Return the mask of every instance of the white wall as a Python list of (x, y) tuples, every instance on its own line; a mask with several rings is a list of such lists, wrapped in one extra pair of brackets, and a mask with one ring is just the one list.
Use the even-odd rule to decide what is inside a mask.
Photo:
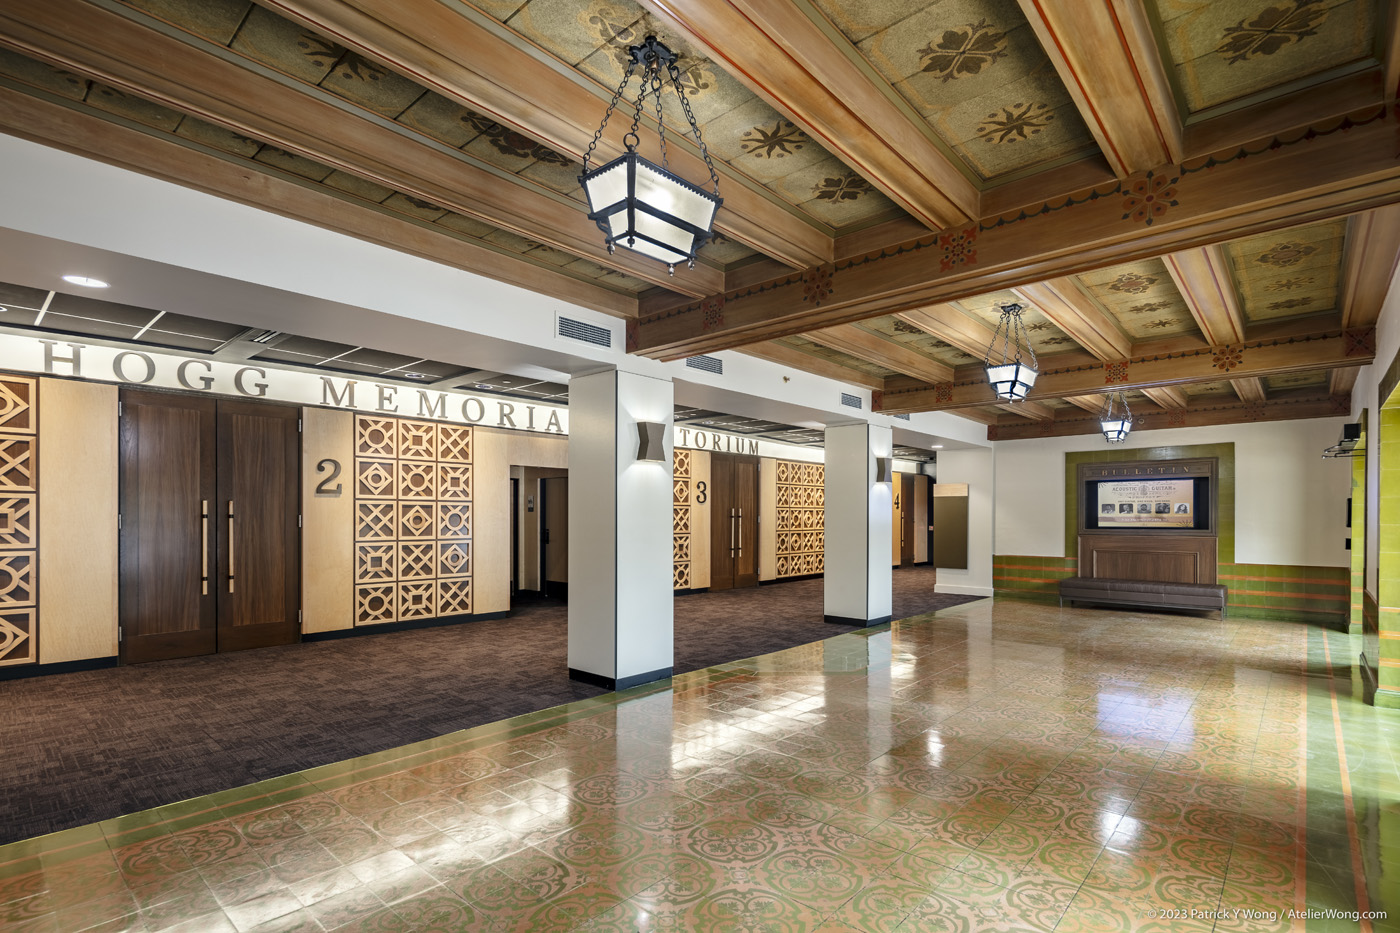
[(992, 594), (992, 570), (994, 505), (996, 490), (1002, 486), (994, 468), (1004, 444), (998, 444), (995, 448), (987, 450), (946, 450), (940, 452), (937, 463), (937, 482), (942, 483), (966, 483), (969, 490), (968, 515), (968, 568), (964, 570), (937, 568), (936, 592), (985, 596)]
[[(1236, 562), (1316, 566), (1348, 566), (1345, 502), (1350, 492), (1350, 461), (1321, 459), (1322, 450), (1336, 442), (1346, 418), (1332, 418), (1147, 431), (1131, 435), (1121, 452), (1151, 447), (1235, 443)], [(994, 551), (999, 554), (1054, 557), (1075, 556), (1065, 554), (1065, 452), (1103, 450), (1106, 442), (1098, 434), (1001, 442), (995, 446), (996, 502)], [(945, 473), (946, 454), (939, 458), (939, 482), (952, 482)]]

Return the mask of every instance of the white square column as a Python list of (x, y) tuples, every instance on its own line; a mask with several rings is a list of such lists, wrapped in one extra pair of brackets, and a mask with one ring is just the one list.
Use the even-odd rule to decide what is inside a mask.
[[(568, 653), (569, 677), (615, 690), (670, 677), (673, 665), (673, 607), (672, 460), (673, 382), (612, 369), (574, 378), (570, 380)], [(663, 424), (665, 441), (658, 460), (639, 461), (639, 423)]]
[(892, 432), (891, 428), (859, 423), (826, 427), (825, 440), (824, 614), (827, 622), (866, 626), (890, 621), (892, 614), (892, 488), (888, 476), (877, 483), (878, 460), (888, 460), (892, 453)]

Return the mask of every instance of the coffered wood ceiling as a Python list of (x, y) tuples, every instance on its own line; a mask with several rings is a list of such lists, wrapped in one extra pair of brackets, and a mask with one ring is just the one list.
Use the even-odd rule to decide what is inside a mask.
[[(1124, 388), (1146, 427), (1343, 413), (1356, 369), (1374, 357), (1374, 326), (1400, 243), (1400, 164), (1395, 155), (1400, 42), (1395, 5), (1363, 0), (302, 0), (12, 0), (0, 7), (0, 130), (209, 191), (627, 318), (629, 351), (666, 359), (730, 348), (875, 390), (875, 407), (889, 412), (948, 410), (984, 423), (995, 438), (1075, 433), (1092, 428), (1104, 392)], [(719, 170), (724, 204), (696, 269), (667, 270), (626, 250), (608, 254), (581, 198), (576, 175), (633, 43), (653, 32), (680, 52), (684, 88)], [(999, 406), (980, 369), (1003, 303), (1019, 302), (1043, 373), (1028, 405)], [(708, 174), (672, 100), (664, 107), (673, 169), (697, 181)], [(598, 141), (600, 159), (620, 153), (628, 119), (615, 118)], [(643, 130), (643, 154), (656, 155), (654, 119)], [(169, 331), (199, 340), (194, 325)]]

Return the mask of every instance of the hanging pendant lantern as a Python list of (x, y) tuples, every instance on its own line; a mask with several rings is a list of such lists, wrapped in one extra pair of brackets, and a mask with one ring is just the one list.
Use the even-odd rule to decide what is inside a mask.
[[(584, 158), (583, 174), (578, 177), (589, 202), (590, 217), (604, 234), (610, 254), (618, 245), (666, 263), (672, 275), (676, 264), (684, 262), (693, 269), (697, 251), (711, 238), (714, 215), (722, 203), (716, 172), (687, 99), (681, 87), (676, 54), (651, 35), (642, 44), (629, 47), (631, 60)], [(710, 172), (711, 192), (669, 172), (661, 99), (663, 78), (669, 81), (678, 98), (691, 133)], [(640, 67), (641, 80), (630, 129), (624, 138), (626, 153), (601, 167), (591, 168), (592, 155), (612, 113), (620, 101), (633, 74)], [(653, 101), (660, 139), (661, 165), (637, 155), (638, 130), (649, 93)]]
[(1108, 394), (1100, 417), (1101, 429), (1108, 443), (1115, 444), (1124, 442), (1132, 428), (1132, 416), (1122, 392)]
[[(1028, 340), (1022, 320), (1022, 305), (1011, 303), (1002, 306), (1000, 319), (987, 353), (985, 365), (988, 380), (997, 397), (1012, 402), (1025, 399), (1033, 386), (1038, 373), (1036, 356)], [(1029, 364), (1023, 360), (1024, 356), (1029, 356)]]

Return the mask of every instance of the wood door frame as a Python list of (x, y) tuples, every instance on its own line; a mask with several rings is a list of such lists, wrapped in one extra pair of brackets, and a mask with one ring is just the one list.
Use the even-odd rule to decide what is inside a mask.
[[(270, 638), (275, 645), (301, 641), (301, 577), (302, 555), (301, 528), (301, 406), (277, 402), (226, 398), (219, 398), (216, 408), (218, 435), (216, 445), (218, 490), (216, 516), (218, 620), (218, 652), (225, 652), (265, 646)], [(234, 444), (227, 432), (231, 430), (227, 419), (240, 414), (267, 418), (272, 412), (287, 425), (291, 436), (284, 453), (290, 507), (285, 512), (282, 530), (288, 549), (285, 610), (288, 618), (283, 622), (235, 626), (231, 621), (233, 611), (228, 599), (233, 591), (229, 587), (230, 529), (228, 504), (234, 479), (232, 461)], [(277, 632), (278, 627), (290, 627), (290, 631)], [(239, 583), (235, 567), (234, 585)]]
[(139, 557), (129, 537), (139, 532), (139, 507), (133, 480), (128, 471), (128, 444), (135, 440), (129, 409), (142, 406), (178, 408), (199, 413), (201, 417), (201, 448), (198, 467), (201, 498), (207, 501), (212, 521), (217, 495), (216, 447), (217, 443), (217, 399), (202, 395), (123, 387), (119, 390), (118, 497), (119, 516), (125, 516), (127, 521), (119, 521), (118, 575), (119, 663), (129, 664), (210, 654), (217, 652), (217, 611), (215, 546), (210, 539), (211, 528), (205, 526), (202, 531), (210, 562), (206, 569), (208, 586), (200, 598), (200, 627), (185, 632), (126, 636), (139, 593)]

